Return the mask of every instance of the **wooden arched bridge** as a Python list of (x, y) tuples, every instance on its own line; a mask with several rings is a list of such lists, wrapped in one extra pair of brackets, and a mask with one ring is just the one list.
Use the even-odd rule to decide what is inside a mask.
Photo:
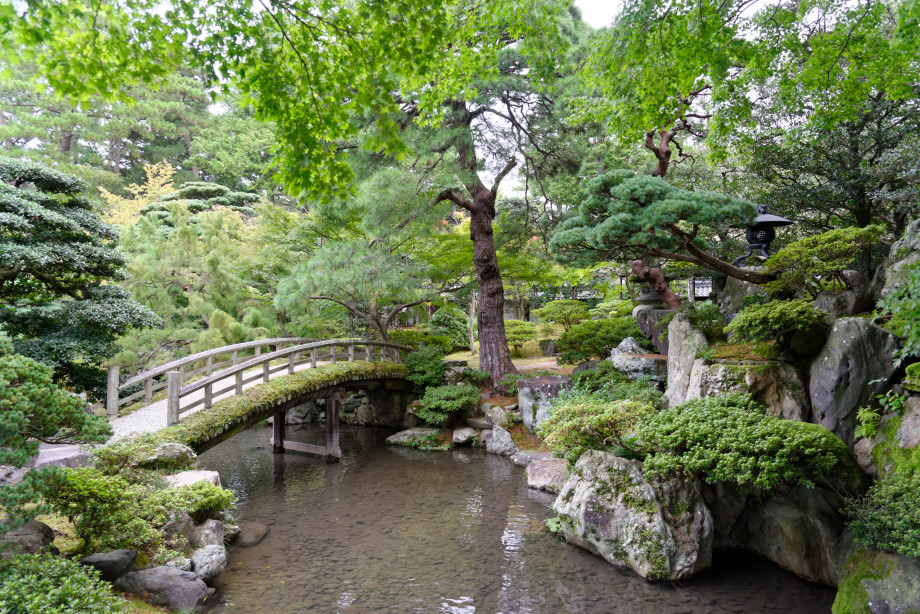
[[(231, 345), (191, 355), (121, 380), (119, 366), (109, 367), (105, 413), (116, 423), (127, 418), (116, 418), (121, 407), (143, 399), (148, 408), (164, 402), (154, 400), (165, 392), (165, 423), (147, 424), (140, 430), (157, 433), (159, 439), (183, 443), (201, 451), (269, 417), (273, 417), (273, 447), (276, 451), (293, 450), (337, 458), (341, 456), (338, 440), (339, 407), (345, 390), (382, 388), (405, 391), (410, 389), (402, 356), (412, 348), (387, 342), (354, 339), (318, 341), (313, 339), (284, 337)], [(288, 409), (319, 398), (326, 398), (326, 446), (321, 446), (285, 441), (285, 413)]]

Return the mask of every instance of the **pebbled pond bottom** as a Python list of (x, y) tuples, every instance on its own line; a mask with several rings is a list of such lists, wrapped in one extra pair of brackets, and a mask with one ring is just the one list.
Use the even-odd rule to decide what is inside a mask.
[[(778, 612), (812, 614), (829, 612), (835, 591), (802, 580), (746, 553), (716, 553), (713, 569), (688, 582), (674, 584), (649, 583), (630, 572), (617, 569), (599, 557), (558, 540), (543, 527), (551, 497), (527, 488), (523, 470), (502, 458), (467, 449), (444, 452), (424, 452), (384, 446), (389, 430), (342, 426), (343, 462), (332, 464), (299, 453), (272, 454), (267, 427), (247, 431), (201, 455), (202, 468), (219, 471), (224, 485), (236, 492), (240, 500), (237, 518), (271, 525), (269, 535), (254, 548), (231, 547), (227, 570), (217, 579), (208, 613), (467, 613), (494, 614), (558, 613), (701, 614)], [(321, 443), (321, 426), (289, 427), (289, 439)]]

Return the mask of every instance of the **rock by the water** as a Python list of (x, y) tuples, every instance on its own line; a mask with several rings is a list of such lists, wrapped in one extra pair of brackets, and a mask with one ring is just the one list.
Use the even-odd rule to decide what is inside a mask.
[(742, 540), (745, 548), (806, 579), (835, 586), (839, 583), (846, 559), (852, 547), (852, 539), (839, 512), (845, 501), (838, 493), (818, 487), (795, 486), (767, 500), (749, 504), (740, 521), (739, 532), (744, 535)]
[(126, 549), (121, 549), (113, 551), (93, 554), (80, 560), (79, 563), (93, 568), (99, 571), (102, 579), (110, 582), (115, 580), (133, 569), (137, 558), (138, 552), (134, 550)]
[(268, 534), (270, 529), (267, 525), (257, 522), (240, 522), (239, 525), (240, 532), (235, 542), (236, 546), (247, 547), (253, 547), (260, 543)]
[(668, 372), (666, 395), (670, 407), (674, 407), (683, 403), (686, 399), (687, 391), (693, 366), (699, 351), (709, 347), (708, 343), (704, 334), (692, 324), (685, 314), (677, 313), (668, 326), (669, 347), (667, 364)]
[(601, 556), (614, 565), (631, 568), (645, 578), (659, 580), (685, 580), (710, 566), (712, 554), (713, 528), (711, 515), (704, 503), (698, 480), (646, 480), (640, 462), (624, 459), (605, 452), (590, 450), (581, 456), (553, 504), (563, 538)]
[(874, 614), (908, 614), (920, 611), (920, 560), (893, 553), (871, 549), (853, 551), (847, 561), (839, 591), (833, 607), (835, 612), (843, 613), (868, 611)]
[(815, 308), (828, 312), (834, 318), (849, 316), (873, 310), (874, 302), (871, 296), (854, 290), (845, 290), (840, 292), (824, 291), (819, 293), (813, 303)]
[(192, 572), (192, 562), (190, 558), (182, 556), (179, 556), (165, 563), (165, 565), (169, 567), (173, 567), (182, 571)]
[(510, 458), (511, 462), (522, 467), (527, 467), (532, 462), (537, 459), (551, 458), (552, 454), (548, 452), (523, 451), (513, 454)]
[(189, 514), (184, 511), (178, 510), (169, 513), (167, 521), (161, 528), (165, 544), (169, 549), (181, 551), (185, 550), (191, 545), (194, 536), (195, 526)]
[(226, 550), (222, 544), (220, 545), (209, 545), (196, 549), (189, 555), (192, 562), (192, 571), (205, 582), (209, 582), (219, 575), (225, 569), (227, 562), (227, 555)]
[(518, 380), (518, 405), (524, 425), (532, 432), (536, 432), (536, 427), (548, 418), (551, 401), (558, 396), (561, 391), (571, 385), (571, 378), (564, 376), (546, 376), (527, 379)]
[(206, 584), (194, 573), (167, 566), (160, 566), (127, 573), (119, 578), (114, 583), (115, 588), (124, 592), (137, 595), (149, 603), (167, 607), (174, 610), (192, 610), (209, 591)]
[(217, 471), (199, 470), (191, 470), (165, 476), (163, 479), (172, 487), (177, 487), (188, 486), (203, 481), (210, 483), (217, 486), (221, 485), (219, 473)]
[(486, 449), (488, 453), (506, 456), (511, 456), (519, 451), (513, 441), (509, 432), (500, 426), (495, 425), (485, 438)]
[(438, 430), (434, 428), (429, 428), (417, 427), (404, 430), (389, 436), (386, 440), (386, 445), (406, 445), (410, 442), (423, 437), (428, 437), (432, 435), (437, 435)]
[(58, 553), (58, 549), (53, 545), (54, 531), (47, 525), (37, 520), (33, 520), (15, 530), (0, 535), (0, 557), (5, 558), (20, 554), (37, 554), (44, 552)]
[(825, 345), (811, 366), (809, 387), (815, 421), (833, 432), (849, 445), (853, 445), (857, 410), (885, 388), (887, 381), (895, 371), (894, 353), (897, 347), (896, 337), (866, 318), (844, 318), (835, 321)]
[(501, 407), (496, 405), (484, 404), (481, 407), (483, 413), (489, 421), (491, 425), (505, 426), (508, 420), (508, 411)]
[(217, 520), (211, 519), (196, 527), (192, 530), (191, 542), (194, 547), (199, 548), (209, 545), (223, 545), (225, 540), (225, 527), (223, 523)]
[(487, 418), (479, 417), (471, 417), (466, 420), (467, 425), (475, 429), (482, 430), (491, 428), (491, 424)]
[(698, 358), (693, 364), (687, 388), (685, 400), (718, 396), (733, 392), (740, 392), (749, 394), (756, 400), (765, 404), (769, 412), (785, 419), (804, 422), (808, 420), (810, 412), (810, 402), (804, 379), (795, 368), (788, 364), (776, 361), (741, 361), (729, 363), (707, 361)]
[(648, 378), (660, 384), (666, 384), (668, 375), (668, 363), (666, 357), (651, 357), (647, 351), (640, 347), (633, 337), (627, 337), (615, 348), (611, 351), (610, 360), (616, 369), (624, 373), (631, 379), (637, 379)]
[(228, 544), (232, 542), (238, 538), (241, 532), (240, 527), (236, 525), (224, 523), (224, 543)]
[(526, 468), (526, 475), (529, 488), (541, 490), (556, 494), (561, 490), (565, 483), (568, 476), (568, 465), (566, 459), (549, 457), (549, 458), (534, 459)]
[(458, 427), (453, 430), (452, 437), (453, 444), (464, 445), (469, 443), (476, 437), (478, 433), (474, 428), (468, 427)]
[(194, 451), (189, 447), (182, 444), (171, 442), (166, 442), (160, 444), (156, 447), (152, 456), (141, 461), (140, 466), (147, 468), (168, 469), (193, 469), (197, 468), (199, 464), (199, 460)]

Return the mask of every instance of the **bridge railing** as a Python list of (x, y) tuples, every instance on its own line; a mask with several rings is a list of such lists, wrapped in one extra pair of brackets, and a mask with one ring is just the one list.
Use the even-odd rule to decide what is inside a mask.
[[(215, 398), (232, 391), (239, 395), (246, 384), (260, 380), (267, 382), (278, 373), (294, 373), (298, 366), (308, 364), (313, 367), (322, 362), (365, 360), (371, 361), (382, 360), (401, 362), (403, 353), (410, 352), (412, 348), (388, 342), (353, 339), (343, 340), (313, 341), (308, 343), (296, 343), (302, 339), (282, 338), (223, 347), (200, 353), (137, 375), (117, 385), (117, 372), (110, 371), (110, 384), (107, 405), (108, 412), (117, 414), (118, 407), (139, 398), (142, 393), (149, 402), (153, 392), (165, 388), (167, 392), (167, 424), (172, 425), (179, 421), (181, 415), (201, 405), (209, 409)], [(119, 400), (118, 391), (144, 382), (144, 390)], [(185, 372), (181, 367), (205, 360), (206, 366)], [(291, 346), (266, 353), (261, 352), (261, 347), (291, 344)], [(214, 364), (213, 358), (229, 352), (232, 360)], [(254, 349), (254, 356), (245, 360), (240, 359), (240, 351)], [(199, 391), (203, 391), (199, 399), (188, 401), (183, 407), (183, 400)], [(183, 386), (186, 379), (203, 373), (206, 376)], [(165, 381), (153, 385), (154, 378), (166, 374)], [(227, 379), (233, 377), (232, 383), (218, 389)]]

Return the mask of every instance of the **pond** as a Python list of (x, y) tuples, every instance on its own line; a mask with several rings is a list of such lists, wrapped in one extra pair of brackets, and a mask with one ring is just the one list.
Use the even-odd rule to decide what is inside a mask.
[[(270, 534), (254, 548), (231, 547), (227, 570), (214, 582), (218, 592), (211, 598), (208, 612), (273, 613), (429, 613), (611, 613), (700, 614), (778, 612), (812, 614), (830, 611), (834, 590), (802, 580), (744, 552), (717, 553), (713, 569), (688, 582), (673, 584), (651, 583), (596, 556), (557, 539), (544, 528), (552, 498), (527, 487), (523, 470), (504, 458), (469, 449), (433, 453), (385, 446), (384, 440), (393, 430), (342, 426), (343, 460), (333, 464), (299, 453), (272, 454), (268, 427), (249, 430), (200, 455), (203, 468), (219, 471), (224, 485), (236, 492), (240, 500), (237, 519), (270, 525)], [(288, 427), (291, 440), (321, 443), (322, 426)]]

